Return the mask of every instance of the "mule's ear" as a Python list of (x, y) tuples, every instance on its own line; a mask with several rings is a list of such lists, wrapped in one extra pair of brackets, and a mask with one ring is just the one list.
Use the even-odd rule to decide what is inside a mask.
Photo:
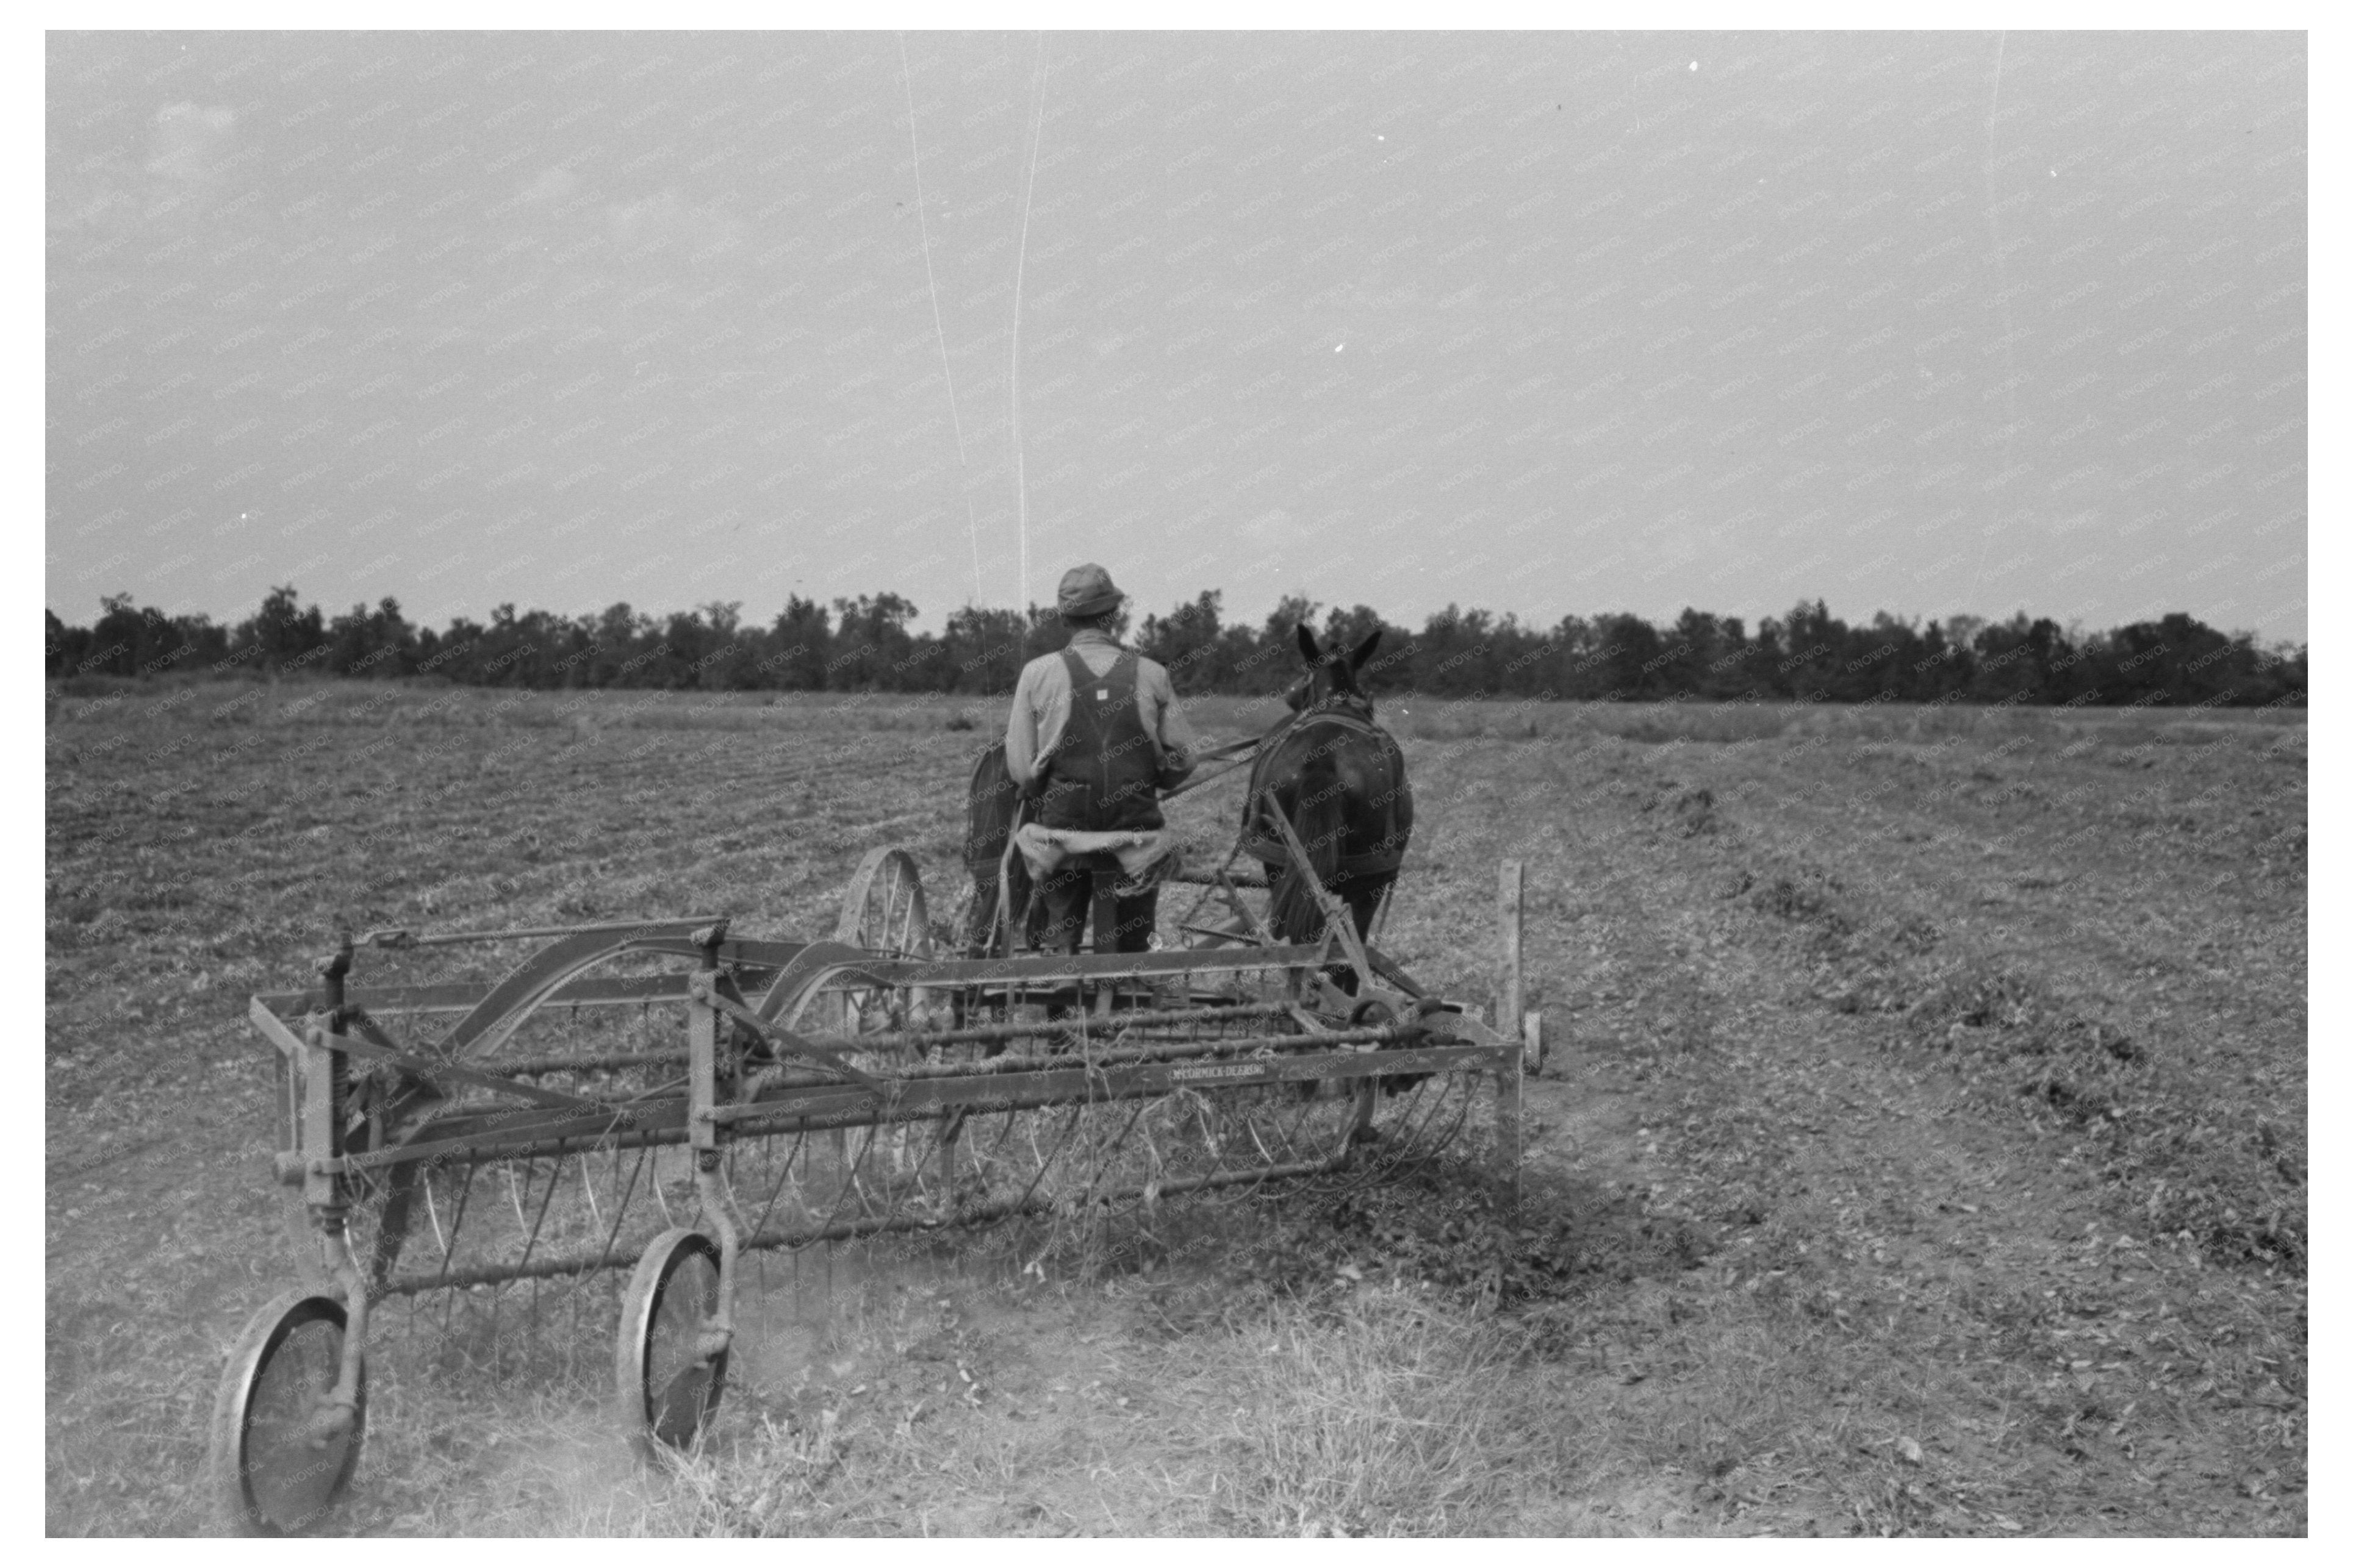
[(1312, 666), (1319, 662), (1322, 655), (1316, 637), (1309, 626), (1303, 621), (1297, 624), (1295, 627), (1297, 639), (1303, 659)]
[(1376, 626), (1349, 654), (1349, 663), (1352, 672), (1360, 671), (1370, 657), (1380, 640), (1382, 628)]

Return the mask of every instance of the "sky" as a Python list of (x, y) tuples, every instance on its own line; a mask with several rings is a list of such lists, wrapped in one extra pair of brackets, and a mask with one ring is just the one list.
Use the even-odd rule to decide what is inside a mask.
[(765, 622), (786, 598), (898, 592), (934, 627), (957, 605), (1047, 602), (1068, 564), (1100, 561), (1145, 613), (1219, 588), (1230, 616), (1260, 619), (1288, 592), (1415, 626), (1451, 602), (1537, 622), (1625, 609), (1663, 621), (1687, 605), (1755, 620), (1819, 596), (1842, 617), (2040, 615), (2095, 629), (2178, 610), (2273, 640), (2306, 637), (2306, 50), (2301, 34), (1675, 34), (48, 35), (47, 62), (47, 604), (86, 625), (104, 593), (234, 621), (282, 582), (332, 611), (395, 595), (413, 620), (730, 602)]

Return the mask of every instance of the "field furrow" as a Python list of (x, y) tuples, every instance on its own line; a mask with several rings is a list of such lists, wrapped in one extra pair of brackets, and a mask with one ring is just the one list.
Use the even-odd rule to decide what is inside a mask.
[[(1555, 1055), (1528, 1089), (1527, 1204), (1504, 1230), (1458, 1172), (1307, 1207), (1269, 1203), (1196, 1224), (1176, 1205), (1138, 1254), (1029, 1272), (997, 1232), (950, 1251), (860, 1249), (763, 1264), (756, 1336), (707, 1452), (668, 1476), (635, 1469), (607, 1434), (601, 1340), (571, 1345), (564, 1375), (457, 1373), (436, 1347), (488, 1331), (428, 1302), (390, 1321), (371, 1453), (342, 1528), (370, 1533), (1616, 1533), (2220, 1534), (2301, 1532), (2306, 1481), (2306, 774), (2300, 722), (2084, 713), (1519, 709), (1413, 703), (1385, 710), (1409, 757), (1419, 824), (1384, 945), (1436, 990), (1478, 999), (1498, 984), (1496, 862), (1525, 863), (1529, 1005), (1545, 1010)], [(958, 893), (965, 782), (986, 732), (954, 703), (617, 704), (575, 713), (549, 696), (330, 689), (277, 712), (61, 702), (48, 733), (46, 1050), (46, 1520), (52, 1533), (181, 1533), (206, 1529), (197, 1467), (219, 1359), (247, 1313), (290, 1279), (268, 1160), (268, 1067), (241, 1016), (248, 993), (297, 983), (339, 926), (480, 927), (696, 912), (785, 936), (824, 934), (860, 855), (884, 843), (913, 850), (939, 917)], [(1240, 778), (1176, 802), (1170, 819), (1207, 856), (1230, 840)], [(1196, 720), (1220, 736), (1262, 727), (1263, 705), (1205, 701)]]

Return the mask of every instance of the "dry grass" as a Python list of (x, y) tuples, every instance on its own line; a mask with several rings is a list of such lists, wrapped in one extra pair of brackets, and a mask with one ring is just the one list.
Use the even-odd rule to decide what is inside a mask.
[[(1239, 1396), (1229, 1416), (1198, 1438), (1193, 1468), (1209, 1470), (1220, 1524), (1247, 1534), (1347, 1536), (1475, 1533), (1491, 1524), (1519, 1461), (1515, 1440), (1538, 1416), (1502, 1335), (1473, 1331), (1461, 1311), (1405, 1287), (1353, 1292), (1337, 1312), (1318, 1312), (1296, 1306), (1240, 1328), (1212, 1347), (1187, 1347), (1176, 1394), (1205, 1404)], [(1232, 1367), (1250, 1369), (1238, 1388)]]
[(1746, 1289), (1729, 1271), (1712, 1271), (1497, 1318), (1451, 1294), (1404, 1284), (1339, 1287), (1155, 1343), (1120, 1334), (1141, 1287), (959, 1290), (959, 1309), (1061, 1316), (1090, 1359), (1078, 1367), (977, 1352), (911, 1363), (935, 1315), (931, 1286), (840, 1303), (800, 1364), (749, 1373), (712, 1438), (696, 1452), (637, 1468), (592, 1405), (541, 1406), (473, 1424), (474, 1462), (435, 1473), (432, 1437), (376, 1454), (372, 1469), (408, 1468), (406, 1493), (437, 1499), (393, 1529), (470, 1535), (1206, 1534), (1356, 1536), (1676, 1532), (1697, 1526), (1692, 1496), (1745, 1504), (1763, 1525), (1899, 1530), (1968, 1522), (1952, 1500), (1906, 1493), (1901, 1444), (1949, 1438), (1977, 1404), (1962, 1381), (1936, 1373), (1883, 1323), (1860, 1338), (1819, 1311), (1821, 1289)]

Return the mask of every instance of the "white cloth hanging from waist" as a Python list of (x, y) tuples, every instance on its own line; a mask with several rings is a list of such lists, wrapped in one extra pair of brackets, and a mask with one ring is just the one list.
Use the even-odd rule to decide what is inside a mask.
[(1048, 876), (1074, 856), (1109, 853), (1114, 857), (1122, 871), (1118, 892), (1131, 896), (1157, 885), (1176, 868), (1178, 843), (1169, 828), (1094, 832), (1071, 829), (1054, 829), (1031, 822), (1019, 827), (1014, 842), (1033, 879)]

